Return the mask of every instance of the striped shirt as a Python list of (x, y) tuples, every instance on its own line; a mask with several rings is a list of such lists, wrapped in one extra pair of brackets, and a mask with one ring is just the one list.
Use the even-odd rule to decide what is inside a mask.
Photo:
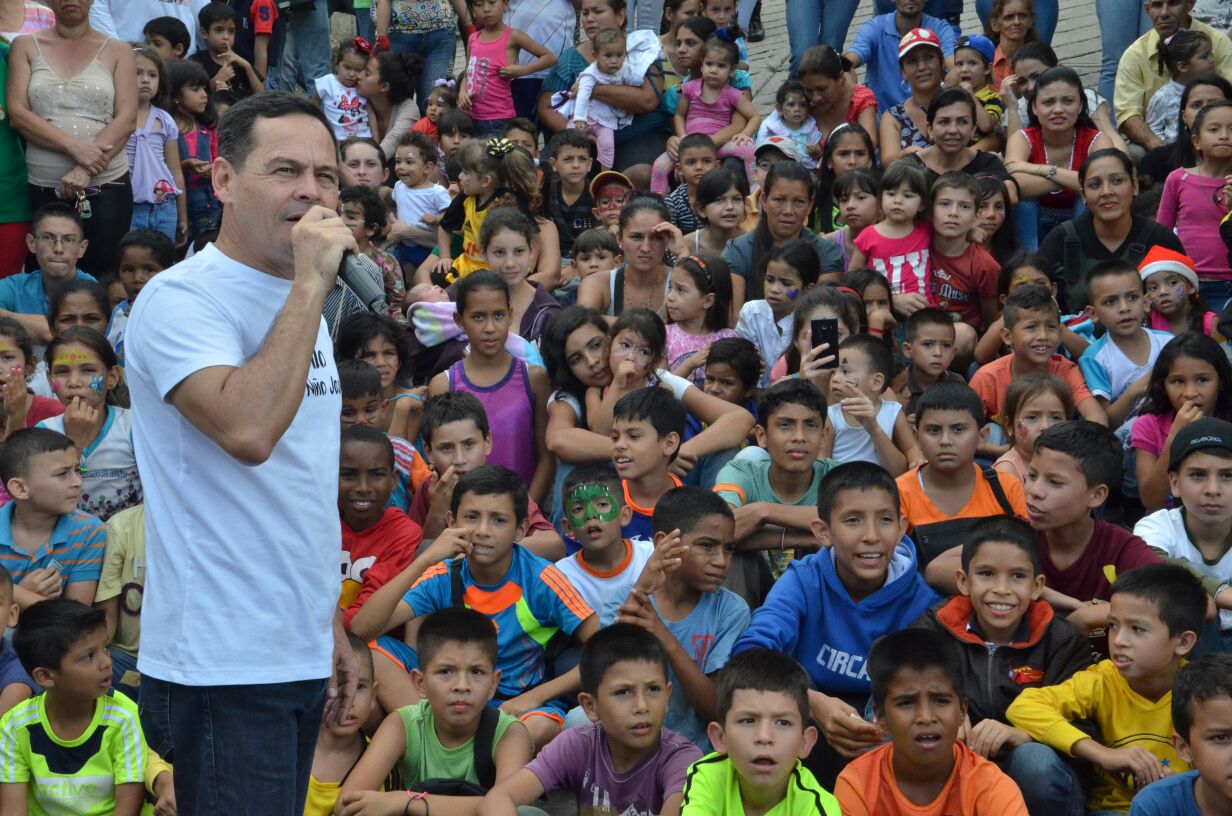
[(96, 517), (80, 510), (60, 516), (48, 542), (42, 544), (32, 556), (15, 547), (12, 536), (12, 525), (15, 501), (0, 507), (0, 564), (8, 570), (16, 585), (31, 571), (48, 567), (53, 560), (58, 564), (66, 584), (85, 581), (96, 581), (100, 578), (106, 543), (106, 526)]
[(46, 694), (24, 700), (0, 718), (0, 784), (27, 784), (27, 805), (30, 816), (71, 813), (81, 816), (108, 816), (115, 811), (115, 789), (117, 785), (143, 783), (146, 751), (136, 705), (120, 692), (110, 692), (96, 700), (93, 720), (78, 738), (67, 742), (55, 735), (46, 713)]

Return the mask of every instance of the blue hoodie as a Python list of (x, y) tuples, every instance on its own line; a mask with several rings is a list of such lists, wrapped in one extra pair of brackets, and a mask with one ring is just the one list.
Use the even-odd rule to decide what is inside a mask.
[(786, 572), (778, 579), (763, 605), (753, 613), (751, 623), (732, 650), (733, 655), (754, 647), (768, 647), (792, 655), (808, 673), (816, 690), (833, 695), (867, 695), (871, 689), (865, 660), (875, 638), (906, 628), (940, 598), (918, 572), (915, 547), (910, 538), (903, 536), (892, 556), (886, 585), (856, 604), (837, 575), (831, 547), (790, 563)]

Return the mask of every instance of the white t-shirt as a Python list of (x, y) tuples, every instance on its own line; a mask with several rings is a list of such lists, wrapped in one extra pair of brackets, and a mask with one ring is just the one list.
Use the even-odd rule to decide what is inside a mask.
[(200, 10), (211, 0), (95, 0), (89, 11), (91, 27), (103, 34), (129, 42), (141, 43), (143, 39), (143, 28), (151, 19), (167, 16), (173, 17), (183, 22), (189, 33), (190, 42), (183, 56), (187, 56), (197, 51), (195, 39), (200, 28), (198, 17)]
[(342, 141), (351, 136), (371, 137), (367, 106), (368, 100), (357, 92), (356, 88), (343, 86), (336, 76), (331, 74), (316, 79), (314, 83), (315, 94), (321, 100), (323, 111), (333, 130), (336, 140)]
[[(1232, 582), (1232, 550), (1228, 550), (1216, 564), (1207, 563), (1202, 554), (1191, 541), (1185, 527), (1181, 507), (1156, 511), (1138, 521), (1133, 530), (1134, 534), (1144, 540), (1149, 546), (1162, 552), (1166, 558), (1183, 559), (1204, 575), (1225, 582)], [(1232, 610), (1220, 610), (1221, 629), (1232, 629)]]
[(439, 214), (450, 205), (451, 199), (446, 188), (436, 183), (423, 188), (411, 188), (401, 181), (397, 181), (394, 186), (392, 196), (395, 206), (395, 214), (398, 220), (412, 227), (427, 228), (421, 219), (426, 215)]
[(644, 539), (625, 539), (626, 556), (618, 566), (609, 572), (597, 572), (586, 565), (581, 559), (582, 552), (576, 552), (555, 564), (593, 610), (602, 610), (612, 598), (626, 599), (630, 589), (641, 574), (642, 570), (654, 551), (653, 543)]
[(293, 682), (328, 677), (333, 640), (331, 623), (338, 597), (338, 543), (342, 534), (337, 509), (340, 391), (331, 342), (323, 320), (319, 325), (303, 400), (297, 414), (265, 463), (251, 467), (234, 458), (190, 423), (166, 398), (169, 392), (193, 373), (214, 366), (240, 367), (258, 352), (288, 296), (292, 283), (239, 264), (212, 245), (152, 279), (132, 309), (125, 335), (128, 380), (134, 412), (133, 438), (145, 496), (148, 572), (144, 599), (139, 671), (159, 679), (194, 686)]
[[(850, 425), (844, 416), (840, 404), (831, 404), (828, 409), (828, 420), (835, 429), (835, 436), (831, 458), (844, 462), (857, 461), (865, 461), (881, 465), (870, 435), (863, 427)], [(895, 421), (902, 408), (902, 404), (883, 399), (875, 420), (885, 435), (892, 439)]]

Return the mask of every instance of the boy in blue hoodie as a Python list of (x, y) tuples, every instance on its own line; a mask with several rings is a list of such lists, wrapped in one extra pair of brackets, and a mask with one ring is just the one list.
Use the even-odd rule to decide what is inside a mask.
[(845, 762), (887, 738), (880, 728), (861, 717), (871, 689), (866, 664), (868, 652), (877, 637), (906, 628), (940, 598), (919, 575), (914, 544), (903, 534), (906, 527), (894, 478), (880, 465), (859, 461), (842, 464), (824, 477), (818, 492), (818, 517), (811, 528), (822, 550), (789, 564), (733, 649), (733, 655), (755, 646), (777, 649), (795, 657), (807, 670), (814, 688), (809, 693), (810, 715), (825, 735), (806, 762), (823, 786), (831, 788)]

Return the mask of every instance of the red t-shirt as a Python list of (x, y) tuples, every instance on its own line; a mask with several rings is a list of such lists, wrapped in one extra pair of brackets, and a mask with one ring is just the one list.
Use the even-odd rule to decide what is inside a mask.
[(849, 106), (845, 117), (845, 121), (852, 124), (858, 124), (859, 117), (863, 110), (871, 107), (875, 109), (877, 104), (874, 92), (868, 87), (862, 84), (856, 84), (853, 89)]
[(252, 0), (250, 11), (253, 32), (254, 36), (268, 35), (272, 36), (275, 22), (279, 16), (275, 0)]
[(44, 420), (61, 415), (65, 412), (65, 407), (59, 400), (40, 396), (32, 395), (26, 417), (26, 428), (32, 428)]
[(412, 562), (423, 537), (422, 528), (398, 508), (389, 506), (375, 526), (360, 532), (353, 531), (343, 520), (342, 526), (343, 576), (339, 605), (344, 611), (344, 623), (348, 626), (355, 615), (370, 596)]
[(1065, 570), (1057, 569), (1051, 558), (1049, 548), (1044, 536), (1040, 536), (1040, 554), (1048, 587), (1083, 602), (1091, 600), (1109, 600), (1111, 586), (1117, 575), (1143, 565), (1163, 563), (1162, 559), (1141, 538), (1122, 528), (1096, 519), (1091, 539), (1078, 559)]
[[(430, 508), (429, 499), (429, 491), (430, 481), (425, 480), (421, 489), (417, 490), (410, 504), (407, 514), (412, 521), (419, 525), (423, 524)], [(532, 500), (528, 499), (528, 533), (532, 533), (555, 529), (550, 521), (546, 518), (537, 504)]]
[(929, 299), (943, 310), (959, 315), (962, 322), (970, 324), (979, 331), (983, 331), (984, 323), (980, 307), (981, 300), (997, 300), (998, 293), (999, 264), (983, 246), (971, 242), (961, 256), (954, 257), (943, 255), (934, 248), (931, 255), (930, 285)]

